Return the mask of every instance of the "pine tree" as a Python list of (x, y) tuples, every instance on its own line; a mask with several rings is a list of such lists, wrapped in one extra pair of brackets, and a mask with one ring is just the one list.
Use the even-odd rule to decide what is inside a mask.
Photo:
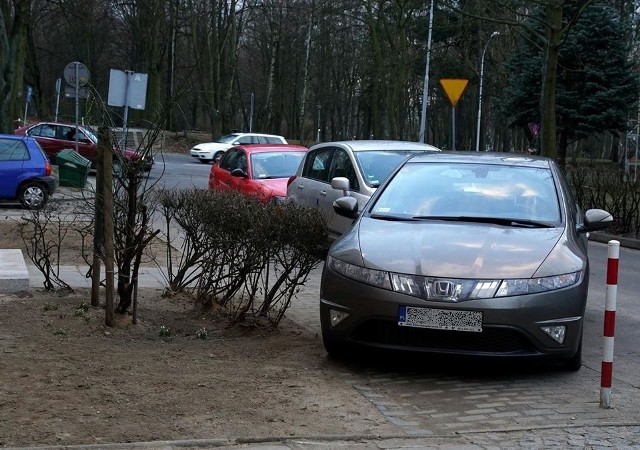
[[(556, 92), (558, 146), (558, 160), (563, 166), (569, 144), (573, 141), (595, 134), (624, 132), (628, 116), (634, 115), (637, 105), (640, 82), (630, 59), (630, 31), (622, 26), (616, 13), (605, 1), (596, 1), (586, 9), (567, 37), (560, 51)], [(512, 125), (521, 126), (528, 132), (530, 123), (540, 123), (539, 103), (544, 55), (540, 49), (524, 38), (516, 50), (508, 65), (511, 77), (501, 104), (506, 115), (512, 117)]]

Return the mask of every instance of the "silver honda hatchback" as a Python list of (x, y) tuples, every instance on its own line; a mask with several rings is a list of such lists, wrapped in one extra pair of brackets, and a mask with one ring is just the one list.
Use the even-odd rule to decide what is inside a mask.
[(325, 348), (331, 354), (341, 354), (355, 345), (451, 354), (502, 357), (548, 357), (562, 360), (568, 370), (580, 369), (583, 319), (587, 298), (589, 275), (587, 251), (587, 232), (606, 228), (612, 221), (611, 214), (595, 208), (583, 213), (574, 200), (564, 176), (552, 160), (541, 157), (528, 157), (505, 154), (455, 152), (421, 155), (410, 158), (390, 175), (360, 214), (355, 198), (347, 196), (334, 201), (336, 213), (357, 219), (353, 226), (331, 246), (323, 272), (320, 293), (321, 326)]

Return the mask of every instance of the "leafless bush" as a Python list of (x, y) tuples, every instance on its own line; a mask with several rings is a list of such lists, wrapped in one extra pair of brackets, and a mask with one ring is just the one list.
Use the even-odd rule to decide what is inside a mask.
[(623, 175), (617, 167), (578, 166), (567, 169), (567, 175), (578, 204), (584, 209), (599, 208), (607, 210), (614, 218), (613, 226), (608, 231), (617, 234), (636, 237), (640, 235), (640, 182), (629, 179)]
[[(193, 190), (178, 192), (164, 191), (160, 203), (166, 226), (168, 247), (167, 251), (169, 288), (173, 291), (192, 289), (196, 300), (206, 307), (214, 303), (225, 307), (230, 313), (232, 322), (256, 320), (260, 317), (267, 318), (272, 325), (277, 326), (298, 290), (307, 280), (309, 274), (321, 260), (327, 247), (327, 220), (318, 210), (287, 205), (264, 204), (239, 193)], [(174, 246), (181, 249), (178, 261), (174, 261), (170, 251)]]
[(17, 227), (18, 233), (24, 244), (27, 255), (36, 267), (44, 276), (44, 289), (49, 290), (55, 290), (56, 286), (72, 292), (72, 287), (60, 278), (60, 260), (62, 245), (69, 228), (69, 221), (54, 203), (49, 202), (42, 210), (30, 210), (27, 215), (23, 216)]

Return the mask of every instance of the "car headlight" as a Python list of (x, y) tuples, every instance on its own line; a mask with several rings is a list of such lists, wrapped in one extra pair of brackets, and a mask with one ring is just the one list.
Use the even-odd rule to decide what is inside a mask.
[(364, 283), (386, 289), (391, 289), (391, 286), (388, 272), (369, 269), (348, 263), (329, 256), (327, 262), (330, 268), (346, 277), (351, 278)]
[(369, 269), (344, 262), (329, 256), (327, 262), (330, 268), (344, 276), (374, 286), (429, 300), (446, 301), (460, 301), (530, 294), (560, 289), (575, 285), (580, 279), (580, 272), (547, 277), (528, 279), (480, 280), (437, 278), (394, 273), (378, 270)]
[(535, 293), (555, 290), (565, 288), (576, 284), (580, 278), (580, 272), (565, 274), (554, 276), (530, 279), (508, 280), (503, 280), (495, 295), (496, 297), (500, 297)]
[(269, 198), (269, 202), (273, 204), (280, 205), (284, 205), (285, 203), (286, 198), (283, 196), (273, 196)]

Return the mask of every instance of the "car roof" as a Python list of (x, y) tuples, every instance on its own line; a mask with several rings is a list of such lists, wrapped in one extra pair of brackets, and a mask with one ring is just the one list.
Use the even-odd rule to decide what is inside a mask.
[(249, 132), (233, 132), (226, 135), (241, 136), (253, 136), (272, 137), (283, 138), (284, 140), (284, 136), (272, 134), (257, 133)]
[(16, 141), (29, 140), (33, 139), (33, 138), (29, 136), (10, 134), (0, 134), (0, 139), (14, 140)]
[(328, 146), (338, 146), (349, 149), (354, 152), (378, 150), (395, 150), (440, 151), (440, 149), (432, 145), (418, 142), (395, 140), (351, 140), (347, 141), (341, 141), (325, 142), (314, 145), (311, 150)]
[(300, 151), (307, 152), (308, 148), (300, 145), (292, 144), (244, 144), (235, 146), (232, 148), (242, 148), (248, 153), (280, 152), (287, 152), (291, 151), (300, 152)]
[(435, 161), (440, 162), (468, 163), (475, 164), (487, 164), (519, 166), (538, 168), (549, 168), (553, 163), (552, 159), (542, 156), (532, 156), (520, 154), (498, 152), (446, 151), (448, 152), (428, 153), (416, 155), (410, 158), (406, 163), (423, 162), (431, 162)]

